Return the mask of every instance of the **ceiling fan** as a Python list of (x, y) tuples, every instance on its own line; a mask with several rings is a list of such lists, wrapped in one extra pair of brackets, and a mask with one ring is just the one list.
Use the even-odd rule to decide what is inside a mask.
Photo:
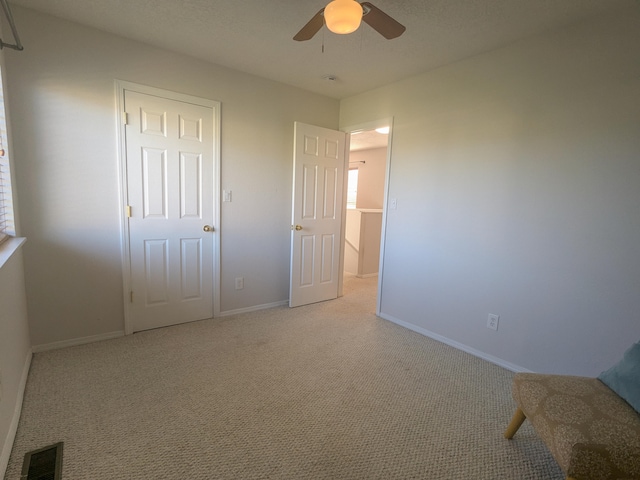
[(362, 20), (387, 39), (392, 39), (400, 36), (406, 30), (404, 26), (369, 2), (360, 3), (355, 0), (334, 0), (325, 7), (316, 13), (311, 19), (292, 39), (299, 41), (305, 41), (311, 39), (322, 27), (326, 23), (329, 30), (335, 33), (342, 34), (352, 33), (359, 27)]

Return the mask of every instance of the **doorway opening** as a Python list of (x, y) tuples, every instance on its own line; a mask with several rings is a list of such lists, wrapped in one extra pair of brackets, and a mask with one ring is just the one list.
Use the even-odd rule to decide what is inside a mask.
[(350, 133), (349, 163), (344, 252), (344, 271), (345, 287), (348, 283), (351, 288), (345, 288), (345, 294), (354, 288), (360, 290), (364, 289), (375, 290), (375, 311), (379, 312), (381, 284), (382, 256), (387, 180), (389, 165), (390, 130), (391, 120), (385, 120), (346, 130)]

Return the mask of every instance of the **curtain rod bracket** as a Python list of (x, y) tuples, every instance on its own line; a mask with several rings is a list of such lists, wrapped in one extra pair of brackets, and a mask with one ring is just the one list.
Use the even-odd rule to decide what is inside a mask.
[(0, 50), (4, 49), (4, 47), (10, 48), (15, 50), (20, 51), (24, 50), (24, 48), (22, 45), (18, 45), (10, 44), (3, 42), (0, 38)]

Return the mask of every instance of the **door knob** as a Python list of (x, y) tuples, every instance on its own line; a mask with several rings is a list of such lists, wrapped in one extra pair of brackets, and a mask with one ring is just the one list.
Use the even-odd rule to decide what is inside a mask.
[(213, 227), (209, 225), (206, 225), (203, 227), (203, 231), (208, 232), (213, 232), (214, 230), (214, 228)]
[(303, 227), (300, 225), (296, 225), (295, 228), (296, 231), (298, 231), (302, 230)]

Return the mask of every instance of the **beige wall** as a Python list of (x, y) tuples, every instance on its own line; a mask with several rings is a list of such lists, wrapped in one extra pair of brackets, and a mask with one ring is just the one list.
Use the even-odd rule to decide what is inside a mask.
[(345, 272), (362, 277), (372, 276), (378, 274), (380, 251), (382, 216), (382, 210), (378, 209), (348, 209), (346, 219), (345, 257), (344, 268)]
[[(593, 375), (613, 364), (640, 335), (640, 48), (640, 9), (634, 8), (534, 38), (341, 101), (341, 125), (346, 126), (394, 117), (389, 197), (397, 199), (397, 210), (387, 210), (386, 243), (381, 309), (383, 315), (514, 368)], [(501, 315), (498, 332), (485, 327), (488, 313)]]
[(386, 172), (387, 152), (387, 148), (376, 148), (350, 152), (349, 162), (358, 166), (358, 186), (356, 204), (356, 208), (375, 209), (379, 209), (383, 208), (384, 194), (384, 185)]
[[(18, 249), (4, 264), (0, 265), (0, 419), (0, 440), (3, 444), (0, 448), (0, 478), (4, 478), (4, 470), (8, 461), (21, 407), (21, 401), (27, 370), (31, 356), (31, 346), (28, 327), (22, 251)], [(8, 245), (4, 243), (0, 248), (0, 258)]]
[[(337, 101), (288, 86), (199, 61), (18, 7), (13, 12), (26, 50), (7, 53), (8, 82), (12, 93), (9, 106), (13, 109), (16, 168), (23, 233), (29, 240), (24, 251), (31, 333), (34, 346), (73, 339), (106, 335), (123, 330), (123, 289), (121, 263), (115, 96), (114, 79), (119, 79), (221, 101), (221, 187), (233, 191), (233, 202), (221, 204), (221, 308), (222, 312), (283, 301), (288, 298), (290, 216), (294, 120), (336, 129), (340, 109)], [(244, 276), (244, 290), (234, 290), (234, 277)]]

